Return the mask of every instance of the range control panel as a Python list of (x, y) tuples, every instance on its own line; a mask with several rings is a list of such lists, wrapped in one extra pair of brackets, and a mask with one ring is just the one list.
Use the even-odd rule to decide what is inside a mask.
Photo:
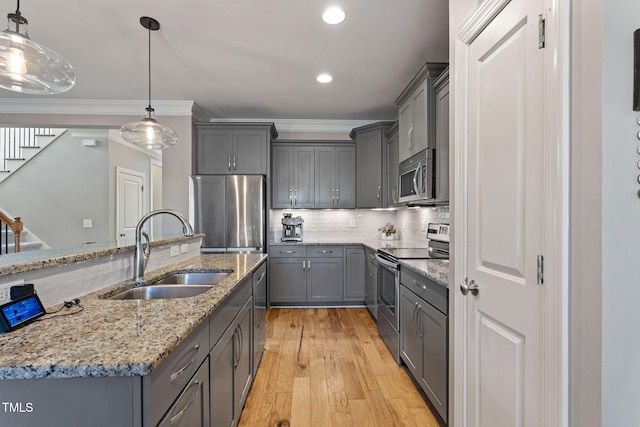
[(435, 223), (429, 223), (427, 231), (427, 239), (440, 241), (445, 242), (449, 242), (450, 228), (449, 224)]

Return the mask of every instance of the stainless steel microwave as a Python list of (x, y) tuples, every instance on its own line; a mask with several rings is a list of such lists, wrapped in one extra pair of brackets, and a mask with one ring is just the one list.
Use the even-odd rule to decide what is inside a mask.
[(399, 202), (403, 203), (428, 200), (434, 200), (435, 196), (434, 192), (435, 188), (434, 183), (435, 174), (434, 165), (434, 149), (426, 149), (401, 162), (399, 166)]

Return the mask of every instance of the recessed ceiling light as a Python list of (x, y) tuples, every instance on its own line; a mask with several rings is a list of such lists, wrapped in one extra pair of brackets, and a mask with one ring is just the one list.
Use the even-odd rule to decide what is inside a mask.
[(337, 7), (331, 7), (326, 9), (322, 16), (322, 18), (325, 23), (333, 25), (341, 23), (345, 20), (346, 15), (343, 10)]
[(317, 76), (316, 80), (321, 83), (328, 83), (332, 81), (333, 79), (333, 77), (331, 75), (324, 73)]

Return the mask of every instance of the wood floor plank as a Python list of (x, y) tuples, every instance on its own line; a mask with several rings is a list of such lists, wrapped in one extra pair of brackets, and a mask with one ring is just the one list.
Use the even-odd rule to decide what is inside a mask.
[(377, 333), (376, 326), (365, 309), (319, 308), (304, 309), (292, 308), (278, 308), (267, 311), (267, 341), (264, 355), (239, 423), (239, 427), (296, 427), (405, 426), (438, 427), (438, 423), (403, 368), (397, 365)]

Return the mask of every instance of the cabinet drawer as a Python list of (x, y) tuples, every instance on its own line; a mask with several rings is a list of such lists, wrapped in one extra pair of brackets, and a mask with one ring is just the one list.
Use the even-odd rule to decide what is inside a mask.
[(405, 286), (441, 312), (446, 315), (448, 314), (448, 289), (438, 284), (434, 281), (408, 268), (401, 266), (400, 271), (400, 282)]
[(183, 391), (175, 402), (169, 409), (164, 418), (157, 427), (168, 427), (182, 424), (187, 425), (208, 426), (210, 423), (209, 400), (209, 365), (207, 361), (201, 365), (197, 372), (185, 387)]
[(205, 321), (168, 356), (151, 375), (150, 382), (150, 396), (152, 404), (151, 413), (152, 425), (156, 425), (174, 400), (179, 395), (208, 354), (209, 348), (209, 323)]
[(312, 258), (322, 257), (325, 258), (339, 257), (343, 257), (344, 253), (344, 249), (343, 246), (325, 246), (314, 245), (310, 246), (307, 246), (307, 257)]
[(306, 256), (306, 245), (276, 245), (274, 246), (270, 246), (268, 253), (270, 257), (299, 257), (301, 258)]
[(231, 296), (224, 300), (220, 307), (218, 307), (210, 317), (209, 323), (210, 339), (210, 348), (214, 346), (250, 297), (252, 293), (252, 289), (251, 276), (243, 280), (242, 284), (238, 285)]

